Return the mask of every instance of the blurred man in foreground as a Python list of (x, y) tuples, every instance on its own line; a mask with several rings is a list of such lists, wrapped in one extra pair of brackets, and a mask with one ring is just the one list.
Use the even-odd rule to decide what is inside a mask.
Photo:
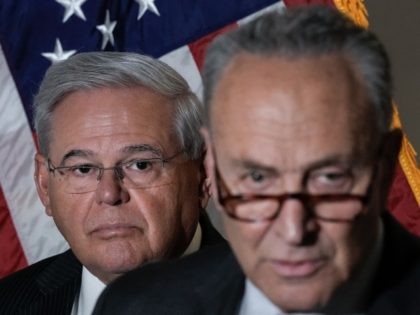
[(220, 235), (213, 229), (204, 212), (208, 197), (203, 164), (203, 146), (199, 131), (202, 114), (202, 106), (183, 78), (166, 64), (148, 57), (131, 53), (96, 52), (77, 55), (49, 68), (35, 100), (36, 122), (40, 151), (35, 158), (36, 168), (35, 179), (39, 195), (48, 215), (52, 216), (58, 228), (70, 245), (69, 251), (35, 264), (0, 281), (0, 314), (90, 314), (98, 296), (107, 283), (124, 273), (148, 262), (167, 260), (196, 251), (201, 247), (222, 241)]
[(178, 261), (148, 266), (118, 279), (101, 298), (96, 309), (97, 313), (110, 314), (120, 309), (119, 314), (167, 314), (171, 308), (180, 314), (280, 314), (289, 312), (343, 314), (366, 312), (386, 291), (396, 288), (403, 279), (409, 278), (419, 262), (420, 248), (417, 239), (407, 233), (386, 212), (386, 200), (401, 139), (401, 130), (390, 130), (391, 113), (391, 78), (388, 58), (381, 44), (373, 34), (356, 26), (335, 10), (324, 7), (315, 7), (267, 15), (216, 40), (207, 52), (204, 73), (207, 120), (202, 132), (205, 138), (207, 149), (206, 165), (211, 177), (218, 207), (223, 215), (224, 226), (231, 249), (223, 245)]

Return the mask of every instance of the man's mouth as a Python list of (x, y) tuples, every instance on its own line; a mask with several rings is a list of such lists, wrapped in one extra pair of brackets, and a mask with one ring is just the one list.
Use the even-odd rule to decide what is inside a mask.
[(319, 270), (325, 265), (326, 261), (325, 259), (309, 259), (293, 261), (287, 260), (280, 260), (274, 259), (270, 261), (270, 263), (274, 269), (281, 277), (285, 278), (296, 279), (309, 277), (314, 274)]
[(117, 224), (104, 224), (97, 227), (91, 232), (91, 234), (102, 239), (121, 238), (131, 236), (134, 232), (136, 228), (136, 227), (130, 224), (125, 224), (119, 223)]

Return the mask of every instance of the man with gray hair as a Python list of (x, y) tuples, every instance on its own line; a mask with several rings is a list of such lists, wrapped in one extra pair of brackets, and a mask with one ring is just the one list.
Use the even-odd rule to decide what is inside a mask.
[(203, 165), (203, 145), (199, 130), (201, 124), (202, 106), (183, 78), (165, 63), (140, 54), (111, 52), (93, 52), (76, 55), (51, 67), (47, 72), (35, 100), (35, 126), (37, 131), (40, 151), (35, 158), (36, 167), (35, 179), (38, 192), (47, 214), (53, 218), (58, 228), (70, 246), (70, 250), (37, 263), (0, 281), (0, 314), (90, 314), (97, 298), (106, 284), (123, 274), (145, 263), (171, 259), (194, 252), (200, 248), (223, 241), (206, 216), (204, 210), (208, 200), (208, 186)]
[[(420, 264), (420, 248), (418, 239), (406, 232), (386, 211), (386, 202), (401, 139), (401, 130), (390, 130), (392, 110), (391, 79), (389, 62), (383, 46), (372, 33), (355, 25), (337, 11), (326, 7), (307, 7), (280, 13), (271, 13), (217, 39), (207, 51), (204, 70), (205, 104), (207, 108), (207, 119), (202, 131), (207, 146), (206, 167), (209, 172), (217, 207), (220, 211), (230, 248), (226, 245), (217, 246), (177, 261), (151, 265), (132, 272), (119, 279), (106, 290), (98, 302), (96, 314), (168, 314), (172, 308), (179, 314), (256, 314), (313, 313), (346, 314), (367, 312), (375, 301), (391, 290), (399, 290), (405, 278), (417, 283), (416, 293), (420, 285), (419, 276), (413, 281), (411, 277)], [(401, 314), (412, 314), (406, 303)]]

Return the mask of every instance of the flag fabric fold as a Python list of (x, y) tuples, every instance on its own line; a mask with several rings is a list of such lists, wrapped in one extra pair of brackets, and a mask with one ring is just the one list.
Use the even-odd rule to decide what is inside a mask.
[(236, 25), (236, 22), (272, 5), (281, 6), (281, 2), (273, 0), (234, 0), (230, 1), (214, 0), (181, 0), (177, 1), (163, 0), (91, 0), (75, 2), (70, 0), (46, 0), (40, 1), (24, 0), (0, 1), (0, 101), (0, 187), (2, 191), (0, 198), (0, 277), (65, 249), (67, 245), (55, 227), (52, 219), (46, 216), (37, 195), (33, 180), (34, 168), (33, 158), (36, 151), (34, 139), (32, 102), (44, 73), (51, 63), (66, 59), (74, 53), (99, 50), (128, 51), (151, 55), (170, 64), (186, 78), (194, 92), (201, 94), (201, 79), (199, 70), (207, 43), (203, 38), (209, 38), (227, 25)]
[[(356, 16), (355, 22), (362, 23), (367, 15), (363, 10), (363, 1), (345, 0), (260, 0), (256, 1), (248, 0), (181, 0), (177, 1), (163, 0), (91, 0), (75, 2), (70, 0), (15, 0), (0, 2), (0, 218), (0, 278), (27, 265), (64, 250), (67, 246), (51, 219), (45, 215), (43, 207), (38, 199), (33, 179), (34, 169), (33, 159), (36, 149), (34, 139), (32, 102), (44, 73), (51, 63), (66, 59), (74, 53), (99, 50), (130, 51), (150, 55), (168, 63), (184, 76), (194, 92), (201, 96), (202, 90), (200, 71), (206, 47), (217, 35), (237, 26), (268, 10), (281, 10), (298, 5), (319, 4), (335, 6), (344, 13)], [(412, 184), (419, 176), (415, 163), (412, 179), (407, 181), (405, 165), (400, 165), (390, 198), (391, 209), (411, 230), (420, 234), (420, 217), (418, 189), (415, 198), (413, 192), (420, 187)]]

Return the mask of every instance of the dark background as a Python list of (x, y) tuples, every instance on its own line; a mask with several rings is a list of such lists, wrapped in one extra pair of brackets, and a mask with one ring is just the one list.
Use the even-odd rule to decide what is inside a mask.
[[(370, 29), (374, 31), (384, 43), (387, 49), (391, 59), (394, 79), (394, 90), (395, 100), (398, 106), (403, 127), (407, 135), (415, 150), (419, 153), (420, 149), (420, 0), (364, 0), (369, 14)], [(420, 162), (419, 156), (417, 156), (417, 163)]]

